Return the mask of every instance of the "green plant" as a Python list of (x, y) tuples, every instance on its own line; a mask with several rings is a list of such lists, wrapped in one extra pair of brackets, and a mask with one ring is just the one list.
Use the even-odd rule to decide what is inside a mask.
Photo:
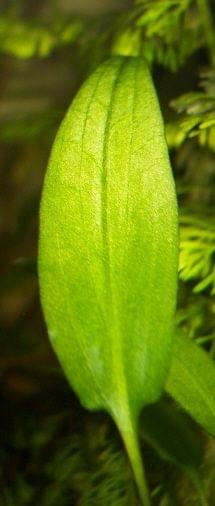
[(106, 409), (116, 421), (125, 442), (143, 502), (149, 504), (136, 438), (137, 424), (140, 412), (145, 405), (156, 401), (162, 391), (169, 362), (176, 294), (178, 238), (176, 202), (159, 108), (147, 66), (141, 59), (116, 57), (109, 60), (96, 71), (83, 86), (69, 110), (61, 127), (54, 146), (44, 188), (41, 211), (39, 266), (42, 301), (51, 340), (69, 380), (85, 406), (94, 409)]
[(90, 413), (78, 404), (52, 355), (38, 308), (36, 265), (37, 220), (40, 191), (48, 153), (56, 131), (71, 98), (87, 76), (103, 61), (112, 55), (143, 58), (151, 68), (165, 122), (167, 139), (176, 186), (179, 208), (180, 248), (178, 304), (170, 367), (161, 398), (141, 411), (138, 430), (140, 450), (144, 457), (145, 474), (153, 506), (214, 504), (214, 438), (214, 392), (215, 388), (214, 367), (215, 348), (214, 269), (214, 77), (215, 49), (213, 0), (138, 0), (127, 9), (115, 1), (118, 12), (84, 14), (68, 0), (47, 0), (40, 2), (21, 1), (4, 4), (0, 20), (0, 45), (2, 78), (0, 140), (1, 144), (2, 184), (8, 195), (2, 194), (1, 240), (6, 243), (1, 253), (4, 267), (0, 287), (1, 292), (0, 323), (2, 380), (1, 455), (1, 482), (0, 503), (6, 505), (77, 506), (128, 506), (140, 504), (131, 470), (122, 444), (109, 417), (103, 413)]
[[(39, 266), (42, 301), (51, 341), (69, 380), (84, 405), (91, 409), (107, 409), (118, 426), (126, 446), (143, 504), (148, 505), (150, 501), (137, 442), (137, 425), (141, 409), (148, 404), (155, 402), (162, 393), (169, 364), (176, 291), (177, 259), (177, 220), (174, 190), (169, 173), (168, 159), (159, 109), (146, 65), (141, 58), (114, 57), (96, 70), (83, 86), (68, 112), (59, 131), (52, 153), (44, 187), (41, 212)], [(203, 389), (204, 415), (198, 405), (202, 389), (198, 377), (202, 368), (202, 379), (207, 369), (205, 359), (193, 346), (189, 356), (189, 345), (180, 338), (175, 349), (176, 357), (166, 389), (207, 429), (215, 434), (215, 404), (209, 388), (215, 383), (214, 369), (209, 366), (210, 373)], [(188, 371), (192, 354), (192, 374)], [(193, 380), (188, 388), (190, 375)]]

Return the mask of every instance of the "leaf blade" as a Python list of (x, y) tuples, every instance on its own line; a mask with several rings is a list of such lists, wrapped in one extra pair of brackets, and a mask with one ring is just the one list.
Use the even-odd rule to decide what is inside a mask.
[(141, 408), (159, 397), (162, 391), (170, 360), (173, 323), (176, 299), (178, 255), (178, 223), (175, 191), (164, 134), (164, 129), (159, 106), (148, 69), (142, 59), (114, 57), (102, 65), (84, 84), (69, 109), (55, 141), (44, 185), (40, 215), (39, 267), (41, 298), (50, 339), (69, 381), (84, 406), (93, 409), (106, 409), (112, 416), (119, 428), (128, 451), (141, 495), (145, 504), (149, 503), (136, 435), (137, 420)]
[[(42, 300), (52, 342), (72, 384), (85, 405), (98, 408), (105, 407), (104, 391), (110, 408), (111, 398), (115, 396), (114, 404), (123, 397), (121, 389), (128, 389), (125, 371), (129, 371), (129, 395), (131, 403), (136, 405), (136, 411), (144, 404), (157, 398), (160, 393), (169, 360), (172, 322), (176, 296), (177, 256), (177, 218), (174, 187), (170, 170), (159, 107), (148, 70), (142, 60), (129, 58), (113, 58), (98, 69), (83, 86), (68, 112), (54, 146), (45, 182), (41, 210), (39, 269)], [(138, 383), (145, 383), (150, 377), (150, 384), (144, 398)], [(85, 362), (84, 374), (79, 370), (78, 362)], [(139, 367), (141, 355), (144, 362), (144, 369)]]
[(215, 436), (215, 369), (213, 361), (210, 358), (197, 344), (189, 339), (179, 329), (174, 338), (173, 356), (172, 363), (166, 384), (166, 392), (170, 395), (207, 431), (211, 434)]

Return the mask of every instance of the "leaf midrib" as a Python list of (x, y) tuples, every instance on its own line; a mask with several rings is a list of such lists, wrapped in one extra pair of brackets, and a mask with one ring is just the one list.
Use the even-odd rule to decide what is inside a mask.
[[(108, 319), (111, 323), (109, 329), (107, 329), (111, 343), (110, 345), (112, 365), (113, 377), (115, 381), (117, 396), (122, 412), (126, 411), (130, 418), (132, 413), (128, 391), (127, 379), (124, 368), (124, 362), (122, 356), (122, 336), (117, 323), (117, 317), (113, 291), (112, 287), (111, 264), (110, 243), (109, 239), (108, 220), (107, 212), (108, 206), (108, 169), (109, 139), (112, 113), (115, 97), (116, 88), (119, 83), (124, 68), (127, 62), (122, 61), (112, 87), (109, 105), (104, 129), (103, 148), (103, 159), (102, 164), (103, 170), (101, 176), (101, 215), (103, 242), (103, 250), (105, 253), (103, 260), (105, 280), (105, 284), (107, 291), (107, 303)], [(136, 72), (134, 72), (134, 82), (132, 106), (131, 125), (133, 124), (136, 91), (135, 82), (135, 78)], [(130, 164), (132, 140), (133, 140), (133, 128), (131, 128), (131, 136), (129, 148), (129, 155), (128, 168)], [(137, 68), (138, 60), (136, 60), (135, 71)], [(120, 407), (113, 405), (113, 409)]]

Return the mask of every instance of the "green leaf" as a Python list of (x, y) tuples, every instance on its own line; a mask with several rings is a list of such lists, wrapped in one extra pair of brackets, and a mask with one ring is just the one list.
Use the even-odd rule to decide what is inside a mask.
[(198, 469), (201, 464), (202, 458), (202, 446), (199, 439), (191, 428), (189, 422), (182, 412), (164, 399), (162, 399), (155, 404), (146, 407), (143, 411), (141, 415), (140, 433), (142, 438), (149, 442), (150, 445), (156, 449), (156, 450), (162, 458), (175, 464), (186, 470), (193, 469)]
[(148, 406), (144, 409), (141, 416), (140, 431), (140, 436), (151, 445), (163, 459), (171, 462), (185, 471), (197, 490), (204, 505), (204, 496), (199, 471), (203, 456), (203, 449), (199, 437), (191, 427), (188, 418), (173, 405), (162, 399), (155, 404)]
[(163, 391), (165, 379), (169, 366), (177, 283), (178, 244), (177, 215), (175, 191), (169, 161), (160, 109), (147, 66), (142, 59), (113, 57), (101, 66), (84, 84), (71, 106), (61, 127), (54, 145), (44, 186), (40, 218), (39, 270), (42, 303), (51, 341), (68, 379), (84, 406), (91, 409), (105, 409), (110, 413), (120, 429), (130, 457), (142, 497), (148, 505), (143, 483), (144, 479), (136, 436), (137, 420), (142, 407), (156, 400)]
[(202, 350), (199, 345), (192, 341), (179, 330), (174, 339), (173, 358), (166, 385), (166, 391), (208, 432), (215, 436), (215, 367), (213, 362), (205, 351)]

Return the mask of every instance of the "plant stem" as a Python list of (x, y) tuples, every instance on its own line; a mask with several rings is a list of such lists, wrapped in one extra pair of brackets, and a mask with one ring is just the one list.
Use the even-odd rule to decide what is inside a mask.
[(122, 424), (115, 418), (116, 423), (119, 429), (126, 448), (127, 452), (133, 472), (135, 480), (141, 501), (144, 506), (151, 506), (150, 496), (146, 479), (145, 475), (145, 471), (143, 461), (140, 450), (138, 439), (137, 437), (136, 424), (132, 423), (130, 416), (128, 414), (126, 424), (124, 419), (123, 424)]
[(212, 65), (213, 66), (215, 66), (215, 31), (213, 26), (212, 13), (210, 12), (210, 8), (208, 0), (197, 0), (198, 8), (200, 13), (202, 17), (202, 22), (204, 29), (206, 42), (207, 44), (209, 58)]

